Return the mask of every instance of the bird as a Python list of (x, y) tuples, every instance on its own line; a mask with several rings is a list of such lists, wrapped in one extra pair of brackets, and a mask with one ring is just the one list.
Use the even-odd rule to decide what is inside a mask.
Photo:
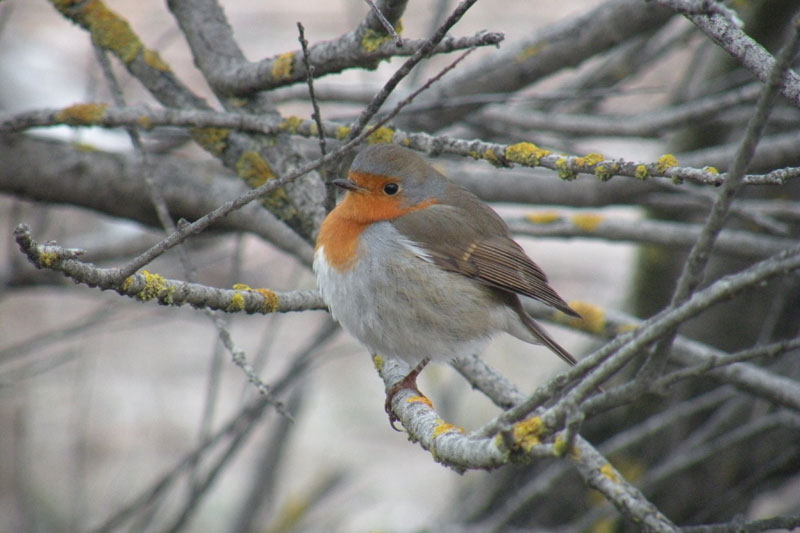
[(508, 226), (491, 207), (469, 191), (447, 178), (413, 150), (393, 144), (375, 144), (362, 149), (352, 162), (346, 179), (335, 179), (331, 183), (345, 191), (343, 198), (322, 222), (316, 241), (313, 266), (318, 289), (335, 320), (372, 353), (406, 362), (413, 370), (387, 391), (385, 408), (393, 428), (397, 418), (392, 409), (392, 399), (405, 387), (421, 394), (415, 381), (429, 361), (447, 361), (479, 351), (496, 333), (505, 332), (528, 343), (544, 345), (571, 366), (577, 361), (524, 311), (520, 296), (530, 297), (573, 317), (580, 317), (549, 284), (546, 274), (511, 237)]

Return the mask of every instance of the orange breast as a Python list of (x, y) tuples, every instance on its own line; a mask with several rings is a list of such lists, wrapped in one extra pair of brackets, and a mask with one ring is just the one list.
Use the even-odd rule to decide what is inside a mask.
[(317, 239), (316, 248), (324, 247), (325, 257), (331, 266), (340, 272), (352, 267), (356, 260), (360, 235), (369, 224), (356, 221), (343, 215), (342, 210), (338, 208), (333, 210), (323, 222)]

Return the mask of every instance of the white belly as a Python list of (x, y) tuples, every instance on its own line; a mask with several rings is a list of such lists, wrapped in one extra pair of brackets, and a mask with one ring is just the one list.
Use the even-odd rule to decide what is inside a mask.
[(331, 267), (326, 260), (324, 246), (315, 252), (314, 266), (318, 287), (333, 316), (352, 335), (374, 353), (403, 360), (413, 366), (425, 358), (448, 360), (479, 351), (494, 332), (507, 329), (508, 320), (518, 320), (514, 312), (499, 303), (491, 289), (457, 274), (444, 271), (424, 258), (424, 252), (409, 242), (404, 242), (389, 223), (375, 223), (361, 235), (358, 251), (359, 257), (354, 267), (342, 273)]

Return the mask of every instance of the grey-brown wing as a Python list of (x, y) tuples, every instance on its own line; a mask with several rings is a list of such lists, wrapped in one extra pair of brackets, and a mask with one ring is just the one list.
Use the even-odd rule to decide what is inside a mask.
[[(475, 202), (469, 209), (459, 206), (435, 205), (405, 215), (395, 220), (394, 225), (404, 236), (424, 247), (434, 262), (445, 270), (452, 271), (505, 291), (524, 295), (541, 301), (573, 316), (579, 316), (549, 285), (545, 273), (527, 256), (522, 248), (508, 236), (507, 227), (497, 214), (481, 203)], [(474, 209), (483, 210), (479, 225)]]

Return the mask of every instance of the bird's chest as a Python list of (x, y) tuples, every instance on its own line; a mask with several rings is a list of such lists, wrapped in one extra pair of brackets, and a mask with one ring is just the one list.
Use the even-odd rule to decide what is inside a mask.
[(415, 254), (413, 245), (405, 240), (388, 222), (376, 222), (348, 238), (328, 241), (317, 248), (314, 259), (314, 269), (319, 289), (335, 318), (347, 327), (349, 322), (364, 316), (365, 312), (376, 309), (386, 300), (397, 300), (408, 284), (407, 278), (424, 265), (425, 261)]
[(487, 301), (489, 288), (478, 285), (463, 277), (440, 269), (429, 260), (425, 250), (396, 231), (390, 223), (374, 223), (360, 235), (355, 249), (356, 259), (345, 268), (339, 268), (329, 257), (329, 245), (320, 245), (315, 254), (314, 268), (319, 289), (333, 316), (350, 333), (374, 352), (403, 359), (412, 364), (426, 357), (454, 358), (464, 347), (461, 342), (489, 336), (490, 306)]

